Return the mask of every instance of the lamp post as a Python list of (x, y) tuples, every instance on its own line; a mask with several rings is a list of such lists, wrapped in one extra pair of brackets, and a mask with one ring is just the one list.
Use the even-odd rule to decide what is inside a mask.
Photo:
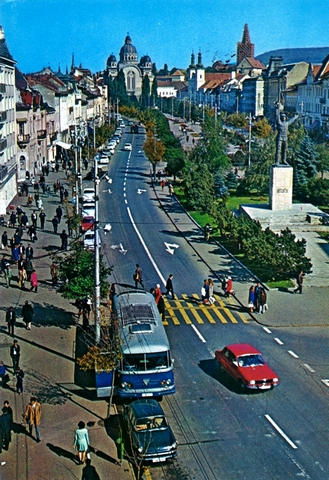
[(94, 292), (95, 302), (95, 311), (94, 309), (95, 317), (95, 337), (96, 345), (100, 340), (100, 265), (99, 242), (98, 208), (99, 194), (99, 188), (100, 180), (98, 177), (98, 162), (100, 154), (97, 153), (94, 158), (95, 196), (95, 217), (94, 230), (95, 234), (94, 239), (95, 265), (95, 288)]
[(248, 167), (250, 166), (251, 160), (251, 132), (252, 120), (252, 116), (251, 111), (248, 117), (247, 116), (248, 122)]

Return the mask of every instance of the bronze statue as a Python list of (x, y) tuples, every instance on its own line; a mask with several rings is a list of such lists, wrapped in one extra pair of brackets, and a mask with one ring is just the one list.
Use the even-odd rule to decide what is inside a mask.
[(280, 159), (283, 165), (288, 165), (286, 158), (286, 154), (288, 142), (288, 127), (298, 118), (298, 114), (288, 120), (285, 114), (280, 112), (280, 105), (278, 102), (276, 105), (276, 120), (278, 132), (276, 139), (276, 165), (280, 165)]

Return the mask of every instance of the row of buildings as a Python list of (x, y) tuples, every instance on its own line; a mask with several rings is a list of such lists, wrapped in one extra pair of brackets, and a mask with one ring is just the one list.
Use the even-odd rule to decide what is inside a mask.
[(123, 72), (127, 94), (139, 99), (142, 93), (143, 79), (148, 76), (150, 85), (157, 80), (157, 93), (160, 98), (176, 98), (185, 102), (208, 106), (230, 112), (241, 112), (257, 117), (266, 116), (270, 121), (274, 120), (275, 102), (284, 103), (286, 110), (299, 113), (307, 128), (316, 128), (327, 134), (329, 125), (329, 54), (321, 65), (311, 65), (306, 62), (284, 65), (281, 57), (271, 57), (266, 67), (254, 57), (254, 45), (250, 40), (248, 25), (244, 25), (242, 42), (237, 42), (236, 65), (230, 61), (214, 63), (210, 72), (203, 66), (201, 51), (196, 58), (192, 52), (190, 64), (186, 70), (177, 70), (170, 75), (161, 76), (156, 74), (151, 58), (147, 54), (140, 58), (128, 34), (119, 53), (119, 62), (113, 53), (108, 57), (104, 71), (94, 75), (90, 70), (75, 66), (73, 56), (70, 72), (54, 72), (48, 67), (39, 72), (25, 75), (20, 72), (7, 47), (3, 30), (0, 26), (0, 215), (5, 214), (9, 204), (17, 193), (18, 183), (25, 181), (27, 175), (38, 176), (44, 164), (55, 162), (64, 152), (87, 138), (88, 127), (108, 121), (110, 114), (118, 110), (118, 102), (109, 98), (108, 84)]

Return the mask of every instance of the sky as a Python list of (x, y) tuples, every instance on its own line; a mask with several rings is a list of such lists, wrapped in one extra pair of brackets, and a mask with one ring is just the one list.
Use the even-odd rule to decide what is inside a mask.
[(120, 49), (128, 32), (140, 57), (147, 54), (159, 69), (166, 63), (169, 68), (188, 68), (193, 50), (196, 55), (201, 50), (203, 65), (208, 66), (217, 60), (225, 61), (235, 53), (237, 42), (242, 40), (244, 24), (248, 23), (251, 41), (255, 44), (255, 56), (274, 49), (300, 47), (329, 47), (328, 0), (139, 0), (0, 0), (0, 24), (4, 30), (7, 46), (22, 73), (36, 72), (49, 65), (56, 72), (60, 66), (62, 72), (71, 66), (73, 53), (75, 65), (97, 72), (104, 70), (108, 56), (113, 53), (118, 61)]

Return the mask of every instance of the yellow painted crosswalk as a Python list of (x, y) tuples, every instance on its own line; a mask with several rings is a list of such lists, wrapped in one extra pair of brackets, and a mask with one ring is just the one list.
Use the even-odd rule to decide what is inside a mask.
[(175, 324), (173, 325), (189, 324), (187, 325), (198, 324), (200, 325), (208, 323), (213, 324), (238, 324), (239, 322), (248, 323), (248, 316), (246, 312), (242, 312), (240, 307), (232, 296), (231, 298), (225, 299), (215, 294), (215, 302), (211, 305), (207, 305), (203, 304), (198, 294), (192, 294), (190, 295), (184, 294), (178, 299), (165, 298), (166, 317), (163, 325)]

